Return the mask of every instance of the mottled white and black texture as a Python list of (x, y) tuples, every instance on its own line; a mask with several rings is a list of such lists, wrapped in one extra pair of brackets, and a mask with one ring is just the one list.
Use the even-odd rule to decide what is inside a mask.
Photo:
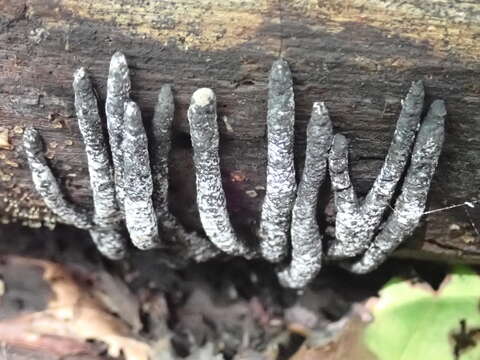
[(357, 198), (348, 173), (348, 145), (346, 139), (340, 135), (336, 134), (330, 155), (330, 174), (335, 195), (336, 215), (336, 225), (335, 238), (327, 251), (330, 258), (346, 258), (356, 256), (366, 250), (381, 222), (384, 214), (388, 207), (397, 185), (403, 173), (408, 160), (419, 124), (423, 106), (424, 91), (422, 81), (413, 83), (407, 96), (404, 101), (392, 142), (385, 160), (384, 164), (371, 189), (361, 205)]
[[(94, 242), (102, 254), (111, 259), (121, 259), (125, 254), (126, 242), (122, 235), (122, 220), (126, 223), (133, 244), (142, 250), (159, 246), (159, 224), (162, 236), (168, 236), (176, 251), (183, 256), (198, 261), (204, 261), (218, 255), (220, 251), (206, 239), (195, 233), (188, 233), (168, 210), (168, 156), (171, 146), (170, 134), (174, 108), (173, 97), (169, 86), (164, 86), (160, 92), (152, 125), (152, 157), (148, 151), (148, 143), (140, 112), (136, 104), (129, 100), (130, 83), (127, 64), (124, 55), (118, 52), (113, 55), (110, 66), (106, 109), (107, 125), (113, 162), (112, 166), (98, 111), (98, 105), (89, 77), (82, 67), (74, 73), (74, 81), (75, 105), (79, 126), (85, 146), (93, 196), (94, 208), (93, 216), (69, 203), (62, 193), (43, 155), (41, 138), (34, 128), (27, 130), (24, 139), (25, 147), (35, 186), (47, 205), (59, 218), (62, 222), (84, 229), (88, 229)], [(151, 156), (154, 163), (150, 166)]]
[(88, 167), (93, 197), (95, 213), (95, 223), (108, 225), (114, 223), (118, 217), (114, 186), (113, 173), (107, 148), (103, 133), (101, 121), (98, 111), (98, 104), (89, 79), (84, 68), (80, 68), (75, 72), (74, 77), (73, 85), (75, 96), (75, 104), (76, 114), (80, 131), (82, 136), (88, 161)]
[(410, 164), (402, 186), (401, 193), (395, 203), (394, 209), (386, 221), (385, 225), (358, 261), (344, 265), (351, 271), (357, 273), (367, 273), (377, 268), (406, 238), (410, 236), (418, 225), (424, 211), (430, 185), (442, 148), (444, 137), (444, 122), (446, 111), (443, 101), (437, 100), (432, 104), (428, 113), (422, 124), (416, 139)]
[(292, 214), (291, 235), (291, 260), (287, 267), (278, 273), (279, 278), (282, 285), (293, 288), (303, 288), (317, 275), (321, 268), (322, 256), (322, 243), (323, 235), (320, 231), (317, 221), (317, 206), (319, 190), (326, 176), (328, 152), (332, 142), (332, 126), (326, 106), (323, 102), (316, 102), (313, 106), (311, 117), (307, 129), (307, 141), (305, 163)]
[(169, 213), (168, 206), (168, 190), (169, 186), (168, 179), (168, 161), (171, 148), (171, 131), (174, 115), (174, 100), (172, 91), (170, 85), (164, 85), (159, 92), (153, 118), (151, 122), (151, 129), (149, 139), (151, 158), (151, 168), (153, 183), (153, 201), (156, 212), (159, 217), (165, 216)]
[(115, 196), (114, 179), (106, 142), (103, 133), (101, 121), (98, 111), (98, 106), (91, 82), (84, 68), (79, 68), (74, 75), (73, 87), (75, 96), (75, 107), (79, 127), (85, 146), (91, 187), (93, 196), (95, 228), (90, 231), (93, 240), (102, 253), (113, 259), (121, 258), (125, 252), (125, 240), (121, 232), (120, 217)]
[(268, 97), (267, 127), (268, 149), (268, 159), (266, 179), (266, 192), (263, 204), (259, 231), (260, 239), (260, 248), (262, 256), (270, 262), (279, 262), (287, 256), (291, 215), (293, 204), (295, 199), (296, 185), (294, 163), (294, 120), (295, 116), (293, 87), (291, 73), (287, 62), (283, 58), (274, 62), (271, 69), (268, 86), (269, 90)]
[(93, 224), (89, 215), (66, 200), (51, 170), (46, 161), (43, 151), (43, 142), (37, 130), (32, 128), (27, 128), (24, 133), (23, 139), (24, 147), (31, 173), (33, 182), (36, 190), (41, 196), (45, 203), (64, 223), (69, 224), (81, 229), (91, 229)]
[[(266, 260), (277, 263), (280, 282), (286, 287), (303, 288), (314, 278), (321, 268), (323, 235), (317, 223), (317, 205), (320, 187), (329, 168), (336, 206), (336, 237), (327, 248), (329, 258), (341, 260), (344, 267), (356, 273), (364, 273), (375, 269), (403, 241), (413, 232), (423, 214), (430, 184), (443, 144), (445, 107), (442, 101), (435, 101), (420, 128), (420, 119), (423, 107), (424, 90), (421, 82), (414, 82), (404, 102), (392, 142), (381, 171), (363, 202), (357, 198), (349, 176), (347, 139), (339, 133), (332, 138), (332, 126), (325, 104), (320, 102), (314, 103), (311, 119), (308, 126), (305, 164), (300, 183), (296, 189), (293, 152), (294, 142), (294, 98), (291, 75), (287, 62), (281, 59), (274, 62), (270, 73), (267, 120), (268, 154), (266, 189), (259, 230), (260, 254)], [(120, 53), (114, 53), (110, 65), (106, 106), (106, 118), (111, 156), (104, 136), (96, 98), (86, 71), (82, 67), (74, 75), (75, 108), (86, 151), (94, 204), (93, 214), (78, 208), (67, 201), (44, 157), (42, 140), (36, 130), (30, 128), (25, 131), (24, 144), (35, 187), (51, 210), (65, 223), (88, 230), (101, 253), (111, 259), (118, 259), (125, 255), (125, 241), (121, 235), (124, 222), (134, 245), (141, 249), (150, 249), (160, 245), (172, 248), (180, 255), (199, 261), (205, 261), (223, 252), (248, 258), (259, 255), (256, 249), (250, 249), (236, 236), (228, 215), (220, 170), (219, 141), (215, 95), (211, 89), (201, 88), (193, 94), (188, 113), (193, 150), (199, 216), (208, 239), (187, 231), (171, 213), (168, 206), (168, 160), (171, 147), (171, 130), (174, 114), (174, 100), (170, 86), (162, 86), (147, 138), (139, 107), (129, 99), (130, 82), (126, 58)], [(393, 210), (382, 224), (409, 160), (409, 166)]]
[(24, 134), (24, 146), (32, 176), (35, 188), (42, 197), (47, 206), (63, 223), (71, 225), (81, 229), (89, 230), (93, 240), (101, 253), (105, 256), (112, 259), (118, 259), (124, 256), (125, 252), (125, 242), (117, 227), (109, 228), (108, 226), (96, 225), (93, 221), (91, 215), (86, 211), (74, 205), (67, 201), (58, 184), (55, 177), (47, 163), (43, 153), (43, 145), (41, 137), (35, 129), (31, 128), (27, 128)]
[(123, 149), (122, 145), (124, 132), (124, 111), (125, 105), (129, 98), (130, 86), (131, 86), (127, 62), (124, 54), (120, 52), (116, 52), (111, 59), (107, 84), (107, 95), (105, 109), (110, 146), (114, 169), (116, 197), (121, 210), (123, 210), (124, 189), (123, 156)]
[(194, 155), (193, 156), (195, 169), (197, 196), (197, 206), (204, 231), (212, 242), (220, 249), (229, 255), (244, 255), (249, 253), (249, 249), (237, 238), (230, 221), (226, 205), (226, 200), (221, 178), (219, 156), (219, 138), (216, 109), (216, 98), (214, 92), (208, 88), (200, 88), (193, 93), (188, 111), (188, 118), (190, 126), (190, 132)]
[(159, 243), (159, 239), (156, 215), (153, 206), (152, 198), (153, 186), (148, 149), (148, 142), (141, 116), (140, 110), (135, 102), (130, 101), (125, 104), (123, 146), (124, 196), (125, 221), (133, 244), (140, 249), (144, 250), (156, 247)]
[(174, 99), (170, 85), (164, 85), (160, 90), (153, 118), (151, 124), (151, 131), (149, 140), (152, 176), (153, 182), (153, 203), (157, 216), (158, 225), (161, 233), (169, 238), (174, 242), (182, 245), (189, 258), (198, 261), (205, 261), (221, 253), (216, 247), (205, 238), (194, 232), (188, 232), (169, 210), (168, 203), (168, 191), (169, 187), (168, 178), (169, 168), (168, 161), (171, 148), (172, 126), (174, 115)]

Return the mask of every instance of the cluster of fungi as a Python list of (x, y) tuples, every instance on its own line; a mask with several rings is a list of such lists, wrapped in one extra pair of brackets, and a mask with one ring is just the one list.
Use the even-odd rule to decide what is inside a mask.
[[(218, 130), (215, 93), (209, 88), (197, 89), (192, 96), (188, 113), (195, 171), (198, 211), (206, 237), (186, 230), (168, 208), (168, 161), (174, 112), (174, 99), (169, 84), (160, 89), (149, 133), (145, 131), (140, 109), (129, 97), (130, 83), (128, 66), (124, 55), (118, 51), (111, 59), (105, 110), (108, 133), (108, 141), (105, 137), (94, 89), (84, 68), (75, 71), (73, 83), (76, 113), (86, 152), (94, 205), (93, 211), (78, 208), (66, 199), (44, 156), (42, 138), (34, 128), (28, 128), (24, 135), (24, 145), (35, 187), (47, 206), (63, 222), (88, 231), (100, 252), (109, 259), (121, 259), (126, 253), (125, 227), (134, 246), (143, 250), (167, 246), (179, 248), (182, 254), (195, 261), (205, 261), (224, 253), (249, 259), (260, 257), (276, 264), (279, 281), (286, 287), (303, 288), (319, 273), (323, 256), (336, 261), (354, 273), (366, 273), (378, 267), (413, 231), (422, 217), (430, 185), (443, 144), (446, 110), (443, 100), (434, 100), (423, 120), (424, 92), (422, 81), (414, 82), (403, 102), (393, 139), (384, 163), (371, 189), (364, 199), (358, 199), (349, 176), (347, 139), (341, 134), (334, 135), (325, 102), (314, 102), (308, 127), (305, 163), (300, 182), (296, 182), (294, 162), (294, 129), (295, 109), (292, 76), (287, 62), (281, 58), (274, 62), (269, 76), (267, 125), (268, 153), (266, 188), (258, 233), (258, 247), (249, 246), (237, 236), (230, 221), (220, 171)], [(317, 223), (317, 206), (320, 188), (329, 171), (336, 208), (335, 237), (327, 243)], [(392, 199), (401, 180), (401, 188), (393, 204)]]

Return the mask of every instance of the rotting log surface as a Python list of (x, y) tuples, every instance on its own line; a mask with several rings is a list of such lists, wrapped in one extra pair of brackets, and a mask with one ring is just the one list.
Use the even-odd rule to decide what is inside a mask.
[[(281, 52), (289, 61), (293, 71), (296, 99), (296, 143), (297, 169), (301, 170), (304, 156), (306, 125), (313, 101), (326, 101), (336, 131), (345, 134), (350, 141), (352, 176), (358, 190), (364, 195), (373, 182), (386, 154), (400, 109), (400, 102), (413, 80), (424, 79), (428, 101), (438, 97), (446, 100), (448, 111), (446, 143), (432, 187), (428, 208), (433, 209), (480, 198), (480, 4), (475, 1), (431, 0), (427, 1), (361, 0), (246, 1), (195, 0), (159, 1), (135, 0), (0, 0), (0, 198), (0, 213), (4, 221), (21, 220), (33, 225), (55, 221), (33, 190), (21, 144), (22, 130), (33, 124), (46, 139), (48, 158), (74, 202), (91, 207), (86, 160), (74, 113), (72, 84), (73, 70), (82, 65), (89, 70), (101, 100), (105, 99), (108, 64), (113, 51), (120, 50), (127, 54), (132, 76), (132, 98), (138, 102), (147, 120), (151, 117), (157, 93), (163, 83), (171, 83), (175, 91), (176, 108), (174, 145), (171, 160), (171, 207), (188, 228), (201, 229), (195, 205), (194, 178), (186, 112), (191, 94), (198, 87), (211, 86), (217, 94), (221, 140), (221, 159), (229, 210), (236, 230), (247, 236), (254, 232), (263, 195), (257, 188), (265, 184), (266, 140), (266, 89), (269, 66)], [(408, 247), (396, 252), (401, 256), (442, 259), (480, 263), (480, 238), (473, 227), (480, 227), (480, 209), (459, 208), (427, 216)], [(325, 219), (331, 211), (331, 190), (324, 189), (319, 219)]]

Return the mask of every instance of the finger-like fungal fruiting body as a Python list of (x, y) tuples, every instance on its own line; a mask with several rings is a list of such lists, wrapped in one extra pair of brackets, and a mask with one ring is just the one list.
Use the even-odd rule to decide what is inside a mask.
[(148, 149), (148, 143), (139, 107), (132, 101), (125, 103), (123, 147), (124, 151), (124, 189), (125, 193), (124, 202), (124, 206), (126, 225), (133, 243), (137, 247), (144, 250), (156, 247), (159, 243), (157, 220), (152, 201), (153, 186)]
[(219, 144), (219, 139), (216, 109), (216, 98), (214, 92), (208, 88), (202, 88), (195, 91), (192, 97), (188, 112), (195, 170), (197, 194), (197, 206), (204, 231), (212, 242), (220, 249), (229, 255), (243, 255), (249, 253), (249, 249), (237, 238), (230, 221), (226, 205), (226, 200), (221, 178), (218, 148)]
[(27, 128), (24, 133), (23, 139), (24, 147), (32, 176), (32, 179), (36, 190), (41, 196), (46, 205), (53, 213), (59, 217), (62, 222), (69, 224), (81, 229), (89, 229), (94, 227), (90, 217), (87, 213), (76, 208), (66, 200), (50, 168), (47, 163), (43, 153), (43, 142), (37, 130), (32, 128)]
[(268, 159), (266, 179), (266, 192), (263, 204), (259, 231), (260, 239), (260, 248), (262, 256), (270, 262), (280, 262), (287, 254), (292, 207), (295, 199), (296, 184), (294, 162), (294, 97), (291, 73), (287, 62), (282, 58), (273, 63), (270, 74), (269, 83), (267, 122), (268, 154)]
[(292, 214), (291, 237), (291, 260), (287, 267), (278, 274), (281, 284), (293, 288), (303, 288), (317, 275), (321, 268), (322, 254), (322, 242), (323, 236), (319, 229), (317, 222), (317, 206), (319, 190), (326, 176), (328, 152), (332, 141), (332, 125), (325, 104), (317, 101), (313, 106), (312, 113), (307, 130), (307, 142), (305, 163)]
[(100, 116), (99, 117), (97, 100), (93, 91), (91, 82), (84, 68), (79, 68), (74, 75), (73, 87), (75, 96), (75, 107), (79, 127), (83, 140), (88, 161), (88, 168), (93, 197), (94, 209), (94, 220), (96, 227), (90, 231), (93, 240), (102, 254), (112, 259), (118, 259), (123, 257), (125, 253), (125, 241), (121, 233), (120, 218), (115, 196), (113, 173), (105, 139), (104, 139)]
[(162, 232), (162, 236), (167, 235), (171, 240), (175, 244), (181, 245), (181, 250), (184, 256), (197, 262), (203, 262), (209, 260), (218, 256), (221, 252), (216, 246), (207, 239), (195, 232), (188, 232), (178, 220), (170, 212), (164, 217), (159, 220), (159, 227)]
[(431, 181), (441, 152), (444, 138), (444, 121), (446, 114), (446, 109), (443, 101), (437, 100), (432, 104), (416, 138), (411, 161), (402, 188), (401, 193), (395, 203), (394, 209), (387, 220), (385, 225), (373, 242), (359, 260), (346, 265), (353, 273), (367, 273), (377, 268), (405, 239), (411, 235), (417, 226), (423, 214)]
[[(35, 129), (29, 127), (24, 134), (24, 146), (35, 188), (51, 211), (63, 222), (88, 231), (100, 252), (109, 259), (120, 259), (126, 254), (126, 244), (122, 232), (125, 224), (133, 244), (143, 250), (159, 247), (161, 235), (163, 245), (173, 248), (179, 255), (197, 261), (205, 261), (222, 253), (249, 258), (260, 256), (276, 265), (281, 285), (293, 288), (303, 288), (319, 273), (322, 262), (323, 234), (317, 222), (317, 205), (320, 188), (329, 169), (336, 211), (335, 236), (326, 247), (328, 258), (342, 260), (342, 266), (356, 273), (365, 273), (378, 267), (417, 227), (423, 214), (429, 189), (443, 143), (446, 111), (443, 101), (435, 101), (421, 125), (420, 120), (423, 107), (424, 91), (422, 82), (414, 82), (405, 100), (385, 162), (371, 189), (363, 201), (358, 199), (349, 176), (347, 139), (341, 134), (332, 135), (332, 127), (326, 106), (323, 102), (315, 102), (307, 131), (307, 143), (304, 169), (297, 190), (294, 165), (294, 97), (291, 72), (285, 59), (275, 61), (270, 72), (267, 116), (268, 158), (265, 195), (258, 232), (260, 253), (250, 248), (237, 237), (229, 218), (220, 170), (219, 141), (215, 95), (211, 89), (201, 88), (194, 92), (188, 112), (196, 180), (198, 212), (207, 238), (187, 231), (168, 209), (168, 181), (174, 102), (171, 86), (166, 85), (161, 88), (147, 137), (139, 107), (129, 99), (130, 84), (128, 67), (124, 54), (117, 52), (111, 57), (106, 104), (106, 119), (109, 138), (108, 145), (104, 136), (96, 97), (85, 69), (81, 68), (74, 73), (75, 109), (87, 156), (94, 207), (92, 214), (76, 207), (66, 200), (44, 156), (42, 139)], [(409, 165), (393, 209), (382, 224), (409, 160)]]
[(89, 79), (84, 68), (80, 68), (75, 72), (74, 77), (73, 85), (75, 97), (75, 107), (79, 128), (82, 135), (86, 153), (88, 160), (88, 167), (93, 196), (95, 215), (95, 222), (99, 224), (113, 224), (118, 218), (113, 177), (113, 173), (102, 129), (101, 120), (98, 111), (98, 104)]
[(126, 241), (122, 233), (119, 225), (117, 223), (111, 227), (95, 227), (89, 231), (92, 240), (99, 251), (103, 255), (108, 258), (112, 260), (118, 260), (123, 259), (126, 254)]
[(153, 118), (151, 123), (150, 150), (153, 186), (153, 194), (152, 198), (160, 231), (174, 242), (179, 243), (185, 247), (183, 250), (187, 253), (189, 258), (199, 262), (207, 260), (217, 256), (220, 252), (213, 244), (203, 237), (195, 233), (189, 233), (185, 229), (169, 210), (168, 205), (168, 160), (171, 147), (171, 133), (174, 114), (174, 99), (170, 85), (164, 85), (160, 90)]
[(337, 238), (334, 239), (329, 249), (328, 255), (332, 257), (339, 256), (345, 256), (344, 253), (354, 253), (356, 231), (361, 225), (361, 219), (359, 215), (359, 202), (350, 179), (348, 167), (348, 140), (341, 134), (336, 134), (333, 139), (328, 161), (329, 163), (329, 171), (332, 187), (334, 191), (334, 199), (336, 212), (335, 227), (335, 235), (340, 237), (342, 241)]
[(168, 214), (168, 159), (171, 148), (171, 129), (174, 116), (174, 101), (172, 91), (170, 85), (164, 85), (159, 92), (153, 118), (151, 124), (151, 135), (149, 139), (151, 158), (151, 166), (153, 185), (153, 203), (158, 216), (161, 217)]
[(123, 53), (117, 52), (111, 57), (107, 86), (107, 95), (105, 109), (109, 139), (114, 169), (116, 197), (121, 209), (123, 209), (124, 189), (123, 180), (124, 182), (123, 165), (123, 151), (122, 144), (124, 132), (124, 111), (125, 103), (129, 100), (130, 84), (129, 71), (126, 59)]
[(335, 203), (337, 210), (335, 239), (329, 248), (328, 255), (332, 258), (344, 258), (353, 257), (363, 252), (369, 245), (376, 230), (380, 225), (383, 216), (388, 207), (397, 185), (405, 169), (418, 128), (423, 107), (424, 90), (422, 82), (418, 81), (413, 83), (406, 98), (402, 104), (402, 109), (390, 147), (383, 166), (372, 187), (362, 204), (359, 204), (348, 175), (347, 156), (347, 147), (344, 140), (340, 138), (336, 138), (331, 155), (334, 159), (330, 160), (332, 183), (335, 194)]

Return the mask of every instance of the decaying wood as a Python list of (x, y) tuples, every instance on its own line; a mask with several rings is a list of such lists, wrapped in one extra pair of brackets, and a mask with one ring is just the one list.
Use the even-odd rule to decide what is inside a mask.
[[(85, 155), (74, 113), (72, 84), (74, 70), (83, 65), (91, 74), (101, 101), (105, 100), (107, 74), (110, 57), (117, 50), (124, 51), (130, 64), (134, 100), (138, 101), (147, 122), (151, 118), (158, 90), (165, 83), (172, 83), (176, 100), (175, 131), (171, 161), (171, 209), (188, 228), (200, 229), (195, 199), (192, 157), (186, 113), (191, 94), (199, 87), (212, 87), (217, 95), (221, 144), (221, 162), (228, 205), (234, 227), (248, 237), (255, 230), (264, 193), (266, 154), (266, 110), (268, 70), (273, 60), (281, 54), (288, 59), (292, 69), (296, 99), (296, 128), (297, 168), (301, 169), (304, 155), (306, 126), (313, 101), (325, 101), (336, 131), (345, 134), (350, 141), (352, 177), (361, 194), (367, 192), (383, 162), (400, 108), (400, 102), (413, 80), (424, 80), (428, 99), (441, 98), (446, 101), (448, 112), (446, 142), (430, 195), (429, 209), (478, 200), (480, 185), (480, 58), (480, 5), (475, 1), (431, 0), (427, 1), (361, 0), (336, 1), (332, 0), (259, 1), (181, 0), (177, 1), (117, 0), (94, 1), (54, 0), (0, 0), (0, 169), (0, 214), (5, 222), (20, 220), (34, 226), (54, 223), (55, 219), (34, 192), (21, 145), (22, 133), (26, 126), (36, 126), (47, 141), (47, 157), (74, 201), (91, 207), (91, 196)], [(401, 256), (439, 258), (480, 263), (480, 237), (474, 229), (480, 227), (480, 208), (462, 207), (429, 215), (408, 248), (398, 252)], [(320, 220), (330, 214), (331, 192), (325, 189), (320, 209)], [(334, 223), (330, 217), (322, 229)]]

